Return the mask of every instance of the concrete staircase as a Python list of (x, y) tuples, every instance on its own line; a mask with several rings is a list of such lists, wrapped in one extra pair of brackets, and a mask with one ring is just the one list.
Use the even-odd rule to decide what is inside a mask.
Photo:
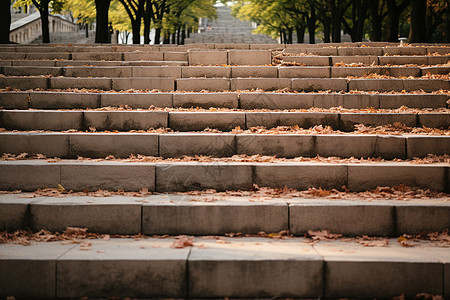
[(305, 45), (249, 44), (200, 44), (174, 47), (162, 45), (8, 45), (0, 47), (0, 129), (0, 191), (0, 230), (29, 229), (35, 233), (0, 234), (0, 286), (0, 295), (21, 298), (104, 298), (109, 297), (164, 298), (390, 298), (404, 294), (407, 299), (421, 293), (450, 297), (450, 259), (448, 231), (450, 226), (449, 181), (450, 128), (449, 99), (450, 47), (443, 45), (416, 45), (405, 47), (384, 43)]
[(244, 43), (249, 44), (277, 43), (277, 41), (263, 34), (252, 34), (253, 28), (250, 23), (234, 18), (231, 14), (231, 8), (223, 6), (216, 7), (217, 13), (217, 19), (212, 21), (209, 25), (204, 28), (201, 28), (201, 32), (192, 34), (191, 33), (190, 37), (185, 39), (185, 44), (219, 43)]
[[(95, 30), (90, 30), (88, 38), (84, 29), (83, 30), (79, 30), (72, 32), (54, 32), (50, 33), (50, 39), (52, 44), (67, 44), (71, 43), (76, 44), (88, 44), (95, 43)], [(42, 36), (40, 36), (31, 43), (33, 44), (42, 44)]]

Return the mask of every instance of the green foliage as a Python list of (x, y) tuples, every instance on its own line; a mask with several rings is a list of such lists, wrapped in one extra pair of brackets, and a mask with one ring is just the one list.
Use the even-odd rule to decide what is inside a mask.
[(163, 29), (171, 33), (175, 32), (176, 29), (181, 26), (192, 27), (197, 27), (199, 18), (202, 17), (213, 19), (217, 17), (216, 9), (213, 6), (215, 2), (214, 0), (168, 0), (168, 9), (165, 17), (163, 20)]
[[(391, 23), (390, 19), (386, 17), (388, 13), (388, 6), (386, 2), (393, 2), (388, 0), (234, 0), (232, 8), (232, 15), (240, 19), (255, 22), (258, 26), (254, 33), (263, 33), (275, 38), (280, 38), (288, 32), (292, 32), (292, 28), (315, 28), (317, 36), (324, 37), (325, 31), (339, 34), (341, 27), (351, 34), (352, 38), (356, 40), (372, 36), (374, 31), (380, 32), (385, 31), (382, 35), (386, 40), (387, 34), (387, 29)], [(448, 0), (427, 0), (427, 13), (426, 28), (428, 41), (449, 41), (448, 25), (450, 5)], [(411, 22), (411, 13), (409, 1), (401, 0), (393, 0), (398, 7), (404, 3), (409, 7), (400, 16), (400, 31), (409, 31), (409, 26)], [(368, 7), (369, 3), (373, 11), (369, 12)], [(310, 14), (314, 7), (315, 14)], [(333, 38), (337, 37), (333, 33)]]
[(29, 6), (34, 4), (40, 11), (42, 9), (39, 7), (42, 7), (48, 4), (48, 6), (51, 10), (52, 13), (61, 13), (64, 8), (64, 7), (66, 0), (15, 0), (13, 6), (14, 8)]
[(95, 1), (93, 0), (66, 0), (64, 7), (64, 12), (71, 12), (72, 16), (78, 20), (78, 23), (82, 23), (91, 24), (95, 22), (96, 18)]

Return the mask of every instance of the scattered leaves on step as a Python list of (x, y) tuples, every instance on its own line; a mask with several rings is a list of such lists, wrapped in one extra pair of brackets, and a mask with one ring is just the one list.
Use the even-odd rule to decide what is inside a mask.
[(192, 247), (194, 238), (184, 235), (179, 236), (175, 237), (176, 239), (172, 244), (170, 247), (172, 248), (179, 249), (187, 247)]
[(357, 242), (362, 245), (366, 247), (387, 247), (389, 244), (389, 240), (385, 238), (374, 237), (370, 237), (366, 235), (363, 235), (363, 236), (356, 239)]
[(309, 230), (305, 233), (304, 237), (306, 238), (310, 238), (313, 242), (314, 241), (333, 240), (342, 237), (342, 234), (334, 234), (332, 233), (328, 230), (321, 230), (317, 231)]
[(91, 242), (83, 241), (85, 242), (81, 242), (80, 245), (80, 250), (83, 251), (89, 251), (91, 249), (92, 243), (93, 242)]
[(58, 184), (57, 189), (60, 193), (67, 193), (66, 189), (60, 184)]
[[(134, 89), (117, 91), (113, 90), (107, 90), (109, 91), (94, 89), (42, 89), (40, 88), (24, 90), (9, 88), (9, 90), (5, 89), (0, 89), (0, 93), (3, 92), (40, 92), (44, 91), (52, 93), (59, 93), (63, 92), (68, 93), (103, 93), (120, 94), (127, 93), (125, 94), (136, 93), (162, 93), (164, 94), (181, 93), (181, 91), (167, 92), (162, 92), (158, 90), (144, 90)], [(282, 89), (284, 90), (265, 91), (263, 92), (267, 94), (284, 92), (300, 94), (330, 93), (347, 94), (430, 94), (423, 91), (419, 90), (405, 92), (393, 91), (386, 92), (370, 91), (354, 91), (346, 92), (342, 91), (338, 92), (325, 91), (307, 92), (301, 92), (289, 89)], [(243, 90), (238, 91), (222, 91), (219, 93), (253, 93), (256, 91)], [(183, 93), (190, 93), (194, 94), (201, 93), (218, 93), (211, 91), (203, 90), (199, 92), (187, 91), (183, 91)], [(433, 94), (450, 94), (450, 91), (446, 90), (439, 90), (431, 92)], [(450, 65), (449, 63), (444, 65), (435, 65), (438, 66), (445, 66)]]
[(414, 300), (446, 300), (440, 295), (436, 295), (425, 293), (415, 294)]
[(413, 246), (413, 241), (409, 240), (406, 236), (407, 235), (403, 235), (398, 238), (398, 242), (399, 242), (401, 246), (406, 247), (413, 247), (414, 245)]

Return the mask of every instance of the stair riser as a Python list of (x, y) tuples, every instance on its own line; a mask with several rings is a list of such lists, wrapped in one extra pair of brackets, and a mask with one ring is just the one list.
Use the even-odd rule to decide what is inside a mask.
[(318, 155), (324, 157), (366, 157), (379, 157), (385, 159), (410, 159), (427, 156), (428, 154), (443, 155), (450, 153), (450, 137), (444, 136), (414, 136), (362, 135), (306, 135), (284, 134), (280, 135), (220, 134), (197, 134), (193, 133), (181, 134), (158, 134), (78, 133), (74, 134), (56, 133), (1, 133), (0, 138), (0, 153), (19, 154), (25, 152), (30, 154), (42, 154), (48, 157), (75, 158), (79, 156), (93, 158), (104, 158), (110, 155), (119, 158), (126, 158), (133, 154), (168, 158), (175, 157), (200, 155), (220, 157), (229, 157), (235, 155), (263, 155), (289, 158), (300, 157), (314, 157)]
[[(5, 255), (0, 262), (2, 268), (0, 285), (3, 295), (14, 295), (18, 297), (73, 298), (87, 297), (96, 298), (112, 296), (151, 298), (165, 297), (186, 298), (262, 298), (279, 297), (302, 298), (341, 298), (345, 297), (360, 298), (391, 298), (402, 293), (408, 298), (413, 298), (417, 293), (442, 294), (446, 297), (449, 293), (448, 274), (450, 270), (440, 259), (446, 260), (444, 251), (435, 251), (437, 258), (430, 258), (427, 252), (409, 252), (399, 246), (392, 246), (388, 248), (370, 249), (350, 243), (337, 242), (336, 244), (324, 242), (312, 246), (304, 243), (304, 238), (290, 241), (268, 241), (264, 239), (237, 239), (230, 244), (217, 244), (215, 240), (197, 239), (197, 243), (201, 243), (206, 246), (181, 249), (168, 248), (174, 239), (148, 239), (136, 241), (114, 239), (109, 241), (92, 241), (92, 251), (80, 251), (80, 245), (62, 245), (58, 243), (42, 243), (26, 247), (18, 245), (0, 248)], [(395, 245), (395, 240), (389, 240)], [(376, 258), (372, 257), (376, 251)]]
[(62, 68), (70, 66), (96, 66), (100, 67), (107, 66), (185, 66), (188, 64), (187, 61), (91, 61), (56, 60), (58, 61), (48, 60), (2, 60), (0, 62), (0, 66), (5, 66), (7, 67), (12, 66), (21, 67), (25, 66), (32, 67), (53, 67)]
[(322, 108), (341, 107), (352, 109), (362, 109), (371, 107), (377, 109), (392, 109), (404, 106), (411, 108), (447, 108), (447, 102), (450, 98), (446, 95), (424, 94), (399, 94), (395, 95), (387, 94), (319, 94), (315, 93), (307, 94), (255, 93), (161, 93), (93, 93), (25, 92), (0, 92), (0, 105), (5, 109), (25, 109), (29, 108), (42, 109), (73, 109), (98, 108), (109, 106), (127, 105), (133, 108), (148, 108), (152, 105), (156, 107), (182, 107), (186, 108), (199, 107), (207, 109), (211, 107), (235, 109), (239, 108), (244, 109), (308, 109), (313, 107)]
[[(42, 44), (30, 45), (0, 45), (0, 52), (23, 52), (28, 53), (45, 52), (130, 52), (138, 50), (143, 51), (162, 51), (167, 50), (174, 51), (182, 49), (186, 50), (194, 48), (220, 49), (227, 45), (228, 48), (233, 45), (232, 49), (246, 49), (273, 48), (282, 49), (287, 48), (286, 52), (293, 51), (297, 51), (291, 53), (307, 53), (308, 50), (325, 48), (330, 49), (337, 48), (340, 55), (405, 55), (422, 55), (438, 53), (439, 54), (445, 54), (449, 53), (448, 44), (413, 44), (418, 47), (399, 47), (397, 42), (392, 43), (388, 42), (361, 42), (357, 43), (332, 43), (310, 44), (276, 44), (276, 45), (245, 43), (235, 44), (225, 43), (209, 43), (190, 45), (170, 45), (166, 44), (158, 45), (135, 45), (88, 44), (68, 46)], [(207, 33), (202, 33), (201, 36), (207, 36)]]
[(2, 110), (0, 114), (0, 126), (9, 130), (42, 130), (59, 131), (72, 129), (79, 130), (88, 130), (91, 126), (98, 130), (116, 130), (120, 131), (139, 130), (147, 130), (151, 128), (168, 127), (177, 131), (202, 131), (207, 128), (211, 128), (226, 131), (230, 131), (238, 126), (243, 129), (260, 126), (271, 128), (279, 126), (292, 126), (297, 125), (301, 128), (309, 128), (317, 125), (330, 126), (335, 130), (348, 131), (354, 131), (355, 125), (360, 124), (372, 126), (379, 126), (391, 124), (398, 122), (410, 127), (450, 128), (450, 115), (445, 113), (357, 113), (293, 112), (240, 112), (236, 111), (226, 112), (183, 112), (151, 111), (64, 111)]
[[(414, 72), (403, 73), (401, 69), (397, 67), (382, 67), (386, 65), (409, 65), (413, 64), (421, 66), (422, 65), (428, 65), (447, 64), (450, 59), (448, 55), (436, 56), (395, 56), (395, 57), (371, 55), (361, 55), (349, 56), (345, 55), (341, 56), (316, 56), (312, 53), (308, 56), (300, 56), (292, 55), (282, 57), (283, 62), (293, 62), (307, 66), (334, 66), (341, 63), (350, 64), (362, 64), (366, 66), (372, 66), (364, 69), (360, 67), (352, 67), (348, 68), (344, 67), (333, 68), (332, 77), (353, 76), (359, 76), (372, 73), (395, 76), (406, 76), (406, 74), (412, 74), (416, 76), (421, 73)], [(416, 69), (422, 69), (423, 76), (428, 73), (423, 71), (429, 67), (403, 67), (411, 70)], [(448, 74), (448, 67), (442, 67), (442, 70), (446, 70), (441, 74)], [(431, 70), (427, 69), (431, 74), (436, 73)], [(374, 65), (380, 67), (373, 67)], [(354, 73), (352, 74), (352, 69)]]
[(14, 231), (28, 228), (36, 232), (42, 229), (60, 233), (68, 227), (87, 227), (89, 232), (115, 234), (178, 235), (221, 235), (232, 233), (256, 234), (261, 231), (269, 233), (287, 230), (297, 236), (302, 236), (309, 230), (328, 230), (348, 236), (398, 236), (404, 234), (416, 234), (422, 232), (440, 232), (450, 227), (450, 207), (441, 201), (415, 200), (411, 205), (391, 201), (379, 200), (375, 203), (360, 201), (344, 201), (337, 204), (335, 200), (288, 198), (276, 198), (264, 201), (257, 198), (208, 196), (184, 196), (168, 194), (138, 198), (116, 196), (103, 198), (99, 197), (81, 197), (69, 196), (65, 198), (25, 198), (1, 197), (0, 230)]
[(426, 67), (422, 68), (418, 67), (320, 67), (316, 66), (300, 67), (254, 66), (233, 66), (229, 67), (215, 66), (116, 66), (98, 66), (94, 67), (82, 66), (78, 67), (74, 66), (64, 67), (45, 66), (43, 63), (42, 66), (12, 66), (1, 66), (0, 73), (6, 76), (29, 76), (50, 75), (54, 77), (62, 76), (71, 77), (160, 77), (187, 78), (197, 77), (218, 78), (243, 78), (247, 77), (280, 78), (339, 78), (353, 76), (357, 76), (362, 77), (369, 74), (389, 75), (395, 77), (420, 77), (429, 74), (446, 74), (450, 73), (450, 67)]
[(60, 184), (67, 189), (76, 191), (104, 189), (109, 190), (123, 189), (129, 191), (138, 191), (146, 187), (149, 191), (164, 192), (171, 192), (210, 189), (215, 189), (220, 191), (231, 190), (247, 190), (253, 185), (273, 187), (287, 187), (302, 190), (312, 187), (331, 189), (335, 188), (339, 189), (344, 185), (348, 187), (353, 191), (362, 191), (374, 189), (378, 186), (393, 186), (401, 184), (439, 191), (449, 191), (448, 167), (444, 165), (421, 165), (405, 163), (348, 164), (280, 163), (276, 164), (264, 163), (221, 163), (217, 162), (205, 163), (140, 163), (128, 164), (117, 162), (94, 162), (84, 163), (78, 162), (68, 163), (37, 161), (20, 161), (16, 162), (2, 161), (0, 165), (0, 190), (14, 190), (33, 191), (39, 188), (54, 187)]
[(422, 90), (426, 93), (441, 90), (450, 90), (450, 81), (442, 79), (355, 79), (348, 81), (344, 78), (323, 78), (319, 80), (315, 78), (234, 78), (187, 78), (181, 79), (150, 77), (97, 78), (69, 77), (55, 77), (51, 78), (35, 77), (0, 77), (0, 88), (8, 87), (21, 90), (36, 89), (78, 89), (121, 90), (135, 89), (150, 90), (156, 89), (167, 92), (175, 90), (180, 91), (191, 91), (198, 92), (204, 90), (220, 92), (225, 91), (253, 90), (260, 89), (266, 91), (272, 91), (282, 89), (290, 89), (301, 92), (323, 91), (348, 92), (353, 90), (386, 92), (395, 91), (413, 91)]

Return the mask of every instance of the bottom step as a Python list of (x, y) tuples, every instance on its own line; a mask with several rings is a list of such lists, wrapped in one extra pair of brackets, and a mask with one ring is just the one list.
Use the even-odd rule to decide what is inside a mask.
[(418, 242), (412, 247), (402, 247), (396, 239), (384, 240), (388, 245), (384, 247), (367, 247), (372, 241), (361, 244), (355, 239), (340, 239), (312, 243), (310, 239), (302, 238), (273, 239), (256, 237), (252, 238), (198, 237), (159, 238), (111, 239), (106, 236), (101, 239), (92, 239), (63, 242), (33, 242), (28, 247), (10, 243), (0, 245), (0, 296), (28, 297), (35, 298), (114, 297), (132, 297), (217, 298), (221, 297), (248, 298), (292, 297), (299, 298), (325, 297), (330, 298), (389, 298), (404, 293), (407, 298), (423, 293), (450, 297), (450, 251), (429, 241)]

